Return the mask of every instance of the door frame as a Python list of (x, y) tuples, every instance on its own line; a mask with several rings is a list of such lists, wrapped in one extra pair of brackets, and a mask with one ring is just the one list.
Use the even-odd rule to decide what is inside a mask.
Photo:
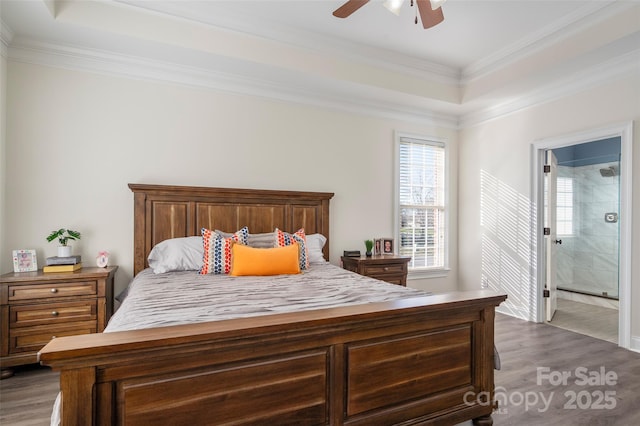
[(546, 157), (545, 164), (550, 166), (549, 173), (544, 173), (543, 180), (546, 180), (543, 190), (543, 196), (546, 191), (547, 199), (545, 209), (545, 215), (547, 220), (545, 225), (543, 216), (543, 226), (549, 227), (550, 233), (544, 240), (545, 248), (545, 253), (544, 258), (547, 263), (544, 270), (545, 280), (543, 284), (544, 288), (549, 292), (545, 301), (545, 321), (551, 321), (557, 309), (557, 248), (555, 242), (558, 237), (558, 232), (556, 224), (557, 212), (557, 189), (558, 167), (557, 159), (552, 150), (545, 150)]
[(534, 141), (532, 145), (532, 177), (531, 198), (533, 202), (532, 228), (535, 244), (531, 251), (534, 256), (532, 264), (533, 282), (536, 286), (534, 305), (532, 310), (535, 314), (534, 322), (544, 322), (545, 316), (545, 305), (543, 297), (544, 282), (546, 267), (543, 229), (544, 223), (544, 178), (543, 167), (545, 163), (544, 154), (546, 150), (595, 141), (615, 137), (621, 137), (619, 240), (619, 310), (618, 345), (629, 350), (631, 339), (631, 232), (632, 210), (632, 162), (633, 122), (626, 122), (604, 127), (567, 135), (542, 139)]

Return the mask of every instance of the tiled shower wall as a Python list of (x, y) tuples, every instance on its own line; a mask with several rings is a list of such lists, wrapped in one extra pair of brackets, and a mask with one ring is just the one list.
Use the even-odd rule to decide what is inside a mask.
[[(573, 235), (561, 235), (557, 237), (562, 240), (562, 244), (557, 246), (557, 282), (559, 288), (597, 295), (606, 295), (614, 298), (618, 297), (619, 222), (613, 223), (605, 223), (605, 213), (619, 213), (619, 162), (576, 167), (558, 166), (558, 177), (574, 178), (574, 214)], [(598, 170), (611, 166), (616, 167), (616, 175), (612, 177), (603, 177)]]

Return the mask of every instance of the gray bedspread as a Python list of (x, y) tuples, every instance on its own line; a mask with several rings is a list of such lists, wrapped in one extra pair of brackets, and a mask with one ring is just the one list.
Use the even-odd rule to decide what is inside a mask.
[(119, 331), (254, 316), (286, 312), (343, 306), (429, 295), (425, 291), (403, 287), (359, 275), (331, 264), (311, 264), (311, 268), (302, 274), (259, 277), (233, 277), (225, 275), (199, 275), (196, 271), (155, 274), (149, 269), (144, 270), (132, 280), (123, 303), (110, 320), (104, 332)]

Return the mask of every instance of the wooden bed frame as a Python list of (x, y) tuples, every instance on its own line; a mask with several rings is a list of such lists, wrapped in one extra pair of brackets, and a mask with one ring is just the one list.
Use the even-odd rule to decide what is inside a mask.
[[(456, 424), (473, 418), (475, 424), (492, 424), (494, 378), (494, 310), (507, 296), (488, 291), (457, 292), (405, 300), (132, 331), (64, 337), (53, 340), (38, 353), (41, 363), (59, 371), (62, 396), (62, 425), (229, 425), (233, 424), (324, 425)], [(134, 225), (135, 274), (145, 267), (147, 254), (155, 244), (167, 238), (198, 235), (202, 226), (232, 231), (247, 224), (252, 233), (273, 231), (274, 226), (292, 232), (303, 226), (308, 234), (319, 232), (329, 238), (329, 193), (225, 189), (131, 184), (135, 196)]]

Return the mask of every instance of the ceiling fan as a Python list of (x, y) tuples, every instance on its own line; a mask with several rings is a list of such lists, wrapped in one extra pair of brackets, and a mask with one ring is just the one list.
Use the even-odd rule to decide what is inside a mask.
[[(411, 7), (415, 1), (424, 29), (430, 28), (442, 22), (444, 18), (441, 6), (444, 0), (411, 0)], [(333, 15), (340, 18), (346, 18), (370, 1), (368, 0), (349, 0), (333, 12)], [(395, 14), (399, 14), (399, 9), (402, 4), (403, 0), (387, 0), (384, 5)], [(418, 19), (416, 13), (416, 18), (415, 23), (417, 24)]]

